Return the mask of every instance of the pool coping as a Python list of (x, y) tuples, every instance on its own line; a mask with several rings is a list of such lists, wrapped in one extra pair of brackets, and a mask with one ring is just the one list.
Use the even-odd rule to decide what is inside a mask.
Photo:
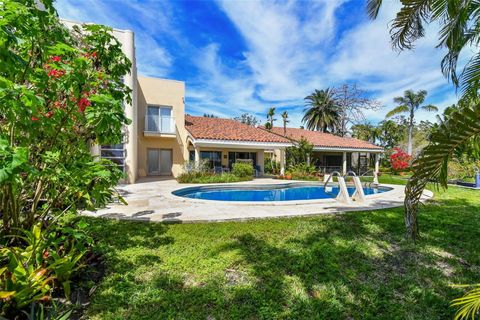
[[(404, 194), (404, 186), (400, 185), (380, 184), (392, 188), (392, 190), (373, 195), (367, 195), (364, 203), (345, 204), (333, 199), (323, 199), (295, 201), (252, 202), (203, 200), (186, 198), (176, 196), (170, 193), (181, 188), (204, 186), (199, 184), (179, 184), (174, 180), (166, 180), (164, 181), (150, 181), (129, 185), (122, 185), (117, 188), (124, 196), (129, 205), (125, 205), (121, 203), (111, 203), (104, 208), (94, 211), (83, 211), (83, 215), (121, 220), (174, 223), (204, 223), (215, 222), (244, 221), (262, 219), (315, 216), (314, 215), (343, 213), (350, 211), (365, 211), (397, 207), (403, 206)], [(207, 186), (232, 186), (242, 184), (252, 185), (259, 184), (265, 185), (272, 184), (278, 185), (280, 183), (272, 179), (257, 179), (254, 181), (242, 182), (231, 184), (212, 184)], [(433, 197), (433, 192), (425, 190), (422, 201), (427, 201)], [(287, 184), (298, 182), (305, 183), (300, 181), (291, 181)]]

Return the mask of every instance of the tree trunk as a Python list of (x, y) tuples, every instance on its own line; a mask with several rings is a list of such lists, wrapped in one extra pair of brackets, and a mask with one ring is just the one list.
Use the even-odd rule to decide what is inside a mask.
[(413, 152), (413, 132), (414, 116), (413, 111), (411, 111), (409, 124), (408, 133), (408, 141), (407, 154), (411, 156)]

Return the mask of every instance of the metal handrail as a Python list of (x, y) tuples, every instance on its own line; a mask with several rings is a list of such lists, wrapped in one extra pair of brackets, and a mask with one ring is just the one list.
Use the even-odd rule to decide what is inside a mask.
[(366, 174), (370, 172), (370, 170), (373, 174), (374, 173), (374, 169), (370, 169), (368, 170), (361, 175), (361, 177), (366, 176)]
[(328, 178), (324, 185), (324, 191), (326, 187), (331, 178), (333, 178), (334, 174), (336, 174), (340, 177), (342, 176), (340, 172), (336, 171), (333, 171)]

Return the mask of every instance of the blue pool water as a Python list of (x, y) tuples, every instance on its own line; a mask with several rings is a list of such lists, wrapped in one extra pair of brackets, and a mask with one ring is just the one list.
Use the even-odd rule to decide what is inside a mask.
[[(323, 185), (305, 185), (301, 185), (259, 186), (207, 186), (187, 188), (174, 191), (173, 194), (179, 196), (188, 198), (208, 200), (227, 201), (250, 201), (254, 202), (259, 201), (283, 201), (306, 200), (334, 198), (338, 195), (339, 190), (338, 186), (333, 186), (329, 187), (325, 190)], [(375, 188), (370, 188), (364, 187), (364, 191), (365, 195), (375, 194), (384, 192), (391, 189), (383, 187)], [(347, 188), (350, 195), (354, 193), (355, 189), (353, 186)]]

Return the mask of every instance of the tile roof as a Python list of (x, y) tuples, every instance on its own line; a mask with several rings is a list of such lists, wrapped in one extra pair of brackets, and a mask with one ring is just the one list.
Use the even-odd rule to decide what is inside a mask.
[(270, 131), (281, 136), (284, 136), (292, 140), (299, 141), (303, 137), (316, 147), (338, 148), (367, 149), (371, 149), (382, 150), (382, 148), (373, 144), (372, 143), (354, 138), (346, 137), (341, 137), (331, 134), (297, 128), (287, 128), (286, 135), (284, 135), (284, 127), (273, 127)]
[(241, 123), (232, 119), (200, 117), (187, 115), (185, 117), (185, 127), (194, 139), (204, 139), (223, 140), (240, 141), (263, 142), (286, 143), (290, 143), (291, 141), (276, 134), (254, 127)]

